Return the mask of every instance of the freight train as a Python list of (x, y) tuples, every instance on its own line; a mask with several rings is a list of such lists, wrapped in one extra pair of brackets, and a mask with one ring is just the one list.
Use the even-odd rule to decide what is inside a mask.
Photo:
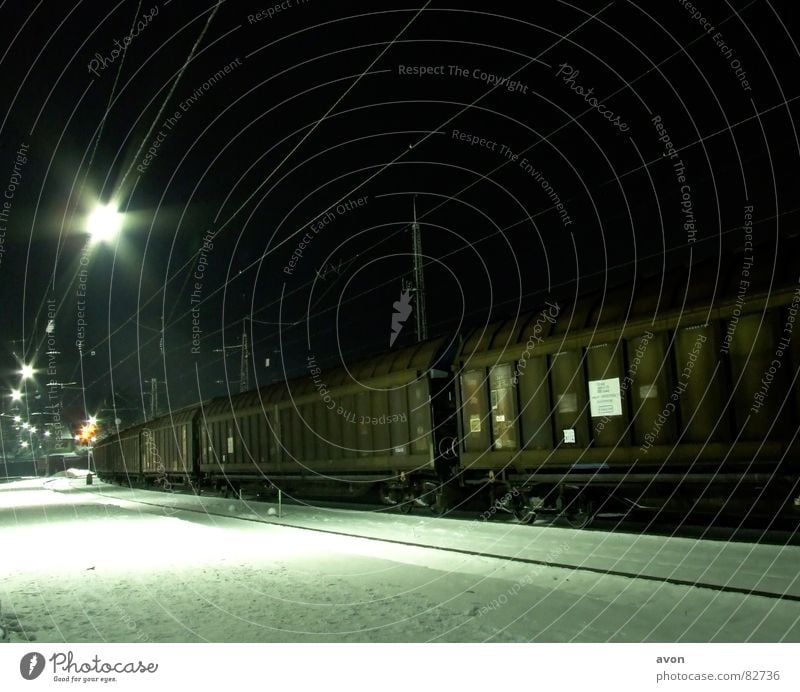
[(203, 402), (102, 439), (93, 451), (97, 474), (112, 481), (237, 492), (251, 486), (266, 494), (278, 490), (304, 497), (356, 498), (375, 493), (385, 503), (407, 511), (418, 505), (439, 512), (466, 506), (513, 513), (523, 522), (545, 513), (563, 516), (574, 526), (586, 526), (599, 511), (657, 510), (689, 514), (700, 511), (737, 523), (753, 516), (796, 518), (800, 511), (800, 467), (798, 435), (800, 348), (800, 278), (793, 252), (783, 252), (767, 271), (752, 272), (752, 256), (740, 253), (718, 269), (698, 265), (580, 298), (548, 299), (538, 309), (463, 332), (388, 351), (349, 368), (323, 370), (310, 354), (304, 376), (245, 393)]

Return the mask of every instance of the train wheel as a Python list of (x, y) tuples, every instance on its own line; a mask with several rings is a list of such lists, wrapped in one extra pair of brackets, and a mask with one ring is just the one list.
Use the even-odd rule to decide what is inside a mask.
[(565, 512), (564, 516), (571, 527), (577, 529), (582, 529), (588, 527), (593, 521), (595, 517), (593, 502), (582, 495), (578, 495), (572, 502), (570, 508)]
[(434, 500), (430, 505), (431, 511), (440, 516), (445, 514), (448, 510), (450, 505), (448, 492), (446, 486), (441, 486), (435, 491)]
[(519, 523), (526, 524), (532, 524), (536, 516), (535, 512), (526, 505), (521, 505), (514, 507), (513, 513), (515, 518)]

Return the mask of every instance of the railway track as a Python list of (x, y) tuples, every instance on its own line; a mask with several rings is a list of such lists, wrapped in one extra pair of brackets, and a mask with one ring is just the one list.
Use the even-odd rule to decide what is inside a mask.
[[(622, 569), (611, 569), (582, 564), (510, 555), (482, 550), (474, 550), (462, 547), (444, 546), (429, 542), (371, 535), (360, 532), (353, 532), (296, 523), (275, 515), (259, 516), (240, 516), (206, 506), (202, 507), (176, 506), (170, 503), (126, 497), (104, 493), (98, 489), (92, 489), (91, 494), (113, 500), (128, 502), (150, 507), (244, 521), (319, 533), (360, 539), (476, 557), (490, 558), (515, 563), (558, 568), (606, 576), (611, 576), (681, 586), (714, 590), (719, 592), (750, 596), (758, 596), (780, 601), (800, 602), (800, 593), (788, 593), (784, 591), (747, 587), (709, 581), (701, 581), (666, 575), (649, 574)], [(189, 493), (171, 493), (172, 497), (194, 497)], [(356, 511), (349, 508), (341, 511)]]

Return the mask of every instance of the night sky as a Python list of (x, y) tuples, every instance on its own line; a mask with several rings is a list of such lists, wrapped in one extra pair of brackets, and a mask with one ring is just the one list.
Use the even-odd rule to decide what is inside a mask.
[[(5, 412), (22, 361), (38, 368), (25, 400), (28, 411), (51, 415), (56, 401), (65, 424), (95, 413), (130, 424), (149, 411), (150, 379), (158, 379), (161, 412), (240, 389), (240, 338), (247, 325), (250, 388), (303, 374), (309, 353), (331, 367), (388, 349), (394, 305), (412, 274), (412, 223), (415, 203), (422, 235), (430, 336), (454, 332), (534, 308), (549, 296), (590, 292), (704, 259), (720, 264), (742, 243), (745, 208), (751, 205), (757, 241), (774, 246), (798, 224), (798, 110), (800, 55), (789, 2), (745, 1), (427, 3), (286, 1), (281, 4), (166, 0), (35, 4), (17, 0), (0, 4), (3, 109), (0, 124), (0, 268), (3, 315), (2, 365)], [(125, 213), (122, 231), (108, 243), (88, 242), (87, 217), (97, 203), (112, 203)], [(392, 349), (416, 340), (411, 317)]]

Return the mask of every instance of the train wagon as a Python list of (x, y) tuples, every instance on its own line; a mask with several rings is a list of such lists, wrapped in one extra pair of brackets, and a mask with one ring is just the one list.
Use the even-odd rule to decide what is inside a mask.
[(793, 511), (798, 493), (798, 368), (800, 364), (800, 327), (793, 329), (800, 296), (800, 281), (791, 257), (778, 258), (775, 276), (764, 272), (751, 278), (742, 257), (724, 266), (722, 275), (698, 265), (689, 273), (651, 279), (634, 290), (628, 285), (608, 294), (573, 300), (547, 302), (533, 313), (477, 329), (468, 335), (457, 358), (461, 473), (462, 485), (489, 485), (493, 496), (528, 519), (538, 511), (558, 511), (582, 526), (599, 507), (667, 507), (688, 512), (702, 505), (706, 511), (784, 513)]
[(760, 246), (757, 259), (768, 270), (752, 271), (754, 254), (733, 256), (722, 263), (701, 263), (590, 295), (548, 300), (535, 310), (468, 331), (389, 351), (347, 367), (326, 370), (310, 355), (302, 377), (206, 402), (102, 440), (94, 453), (99, 474), (125, 483), (191, 481), (198, 487), (209, 486), (237, 492), (246, 487), (270, 494), (277, 489), (302, 497), (352, 498), (370, 493), (404, 509), (423, 504), (437, 511), (467, 505), (512, 511), (525, 521), (545, 512), (562, 514), (576, 526), (585, 526), (598, 511), (665, 510), (677, 513), (712, 512), (730, 521), (755, 516), (797, 518), (800, 507), (800, 385), (800, 327), (795, 326), (800, 303), (800, 278), (795, 261), (800, 240), (794, 237), (776, 257)]
[(235, 490), (254, 481), (268, 483), (266, 472), (270, 470), (280, 470), (277, 429), (275, 423), (275, 404), (284, 397), (285, 385), (281, 383), (230, 397), (220, 397), (200, 406), (195, 421), (199, 431), (198, 470), (203, 484), (217, 487), (226, 491)]
[(298, 379), (212, 402), (200, 415), (200, 471), (208, 478), (223, 478), (226, 485), (235, 488), (254, 480), (305, 496), (358, 496), (376, 490), (387, 504), (421, 502), (449, 462), (438, 453), (437, 437), (447, 430), (455, 437), (454, 400), (446, 385), (449, 380), (448, 344), (443, 338), (386, 353), (352, 366), (324, 371), (312, 356), (308, 361), (308, 374)]
[(149, 422), (140, 428), (141, 475), (144, 484), (171, 487), (177, 485), (191, 485), (197, 471), (197, 437), (195, 429), (195, 420), (202, 407), (195, 405), (168, 414)]
[(142, 480), (142, 461), (140, 435), (143, 425), (138, 425), (104, 438), (97, 443), (93, 451), (94, 466), (98, 475), (101, 479), (133, 486), (141, 484)]

